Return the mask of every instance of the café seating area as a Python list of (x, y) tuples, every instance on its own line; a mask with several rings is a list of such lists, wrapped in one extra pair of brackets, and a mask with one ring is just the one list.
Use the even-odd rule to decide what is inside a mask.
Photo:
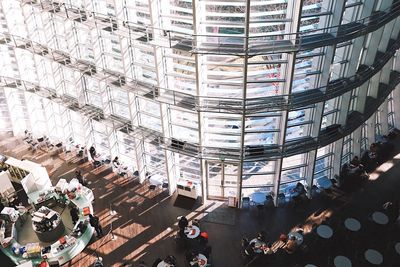
[[(307, 186), (302, 183), (286, 187), (281, 195), (279, 207), (275, 207), (272, 196), (263, 192), (255, 192), (243, 203), (243, 207), (234, 211), (235, 217), (234, 224), (213, 223), (202, 219), (202, 214), (215, 212), (219, 209), (233, 209), (217, 202), (211, 202), (186, 210), (173, 206), (174, 197), (169, 198), (165, 191), (159, 190), (157, 195), (152, 193), (148, 186), (154, 185), (162, 190), (166, 181), (157, 175), (149, 173), (142, 185), (135, 180), (117, 185), (109, 189), (105, 189), (120, 179), (119, 173), (110, 166), (105, 172), (97, 173), (98, 169), (90, 163), (80, 160), (77, 166), (72, 159), (67, 163), (65, 171), (71, 173), (69, 180), (75, 176), (69, 169), (79, 166), (95, 195), (95, 211), (100, 213), (101, 222), (107, 235), (102, 239), (94, 239), (88, 250), (84, 250), (75, 262), (81, 266), (91, 266), (94, 255), (90, 250), (99, 246), (96, 252), (101, 256), (103, 266), (115, 265), (116, 266), (226, 266), (297, 266), (395, 266), (400, 258), (400, 233), (396, 215), (386, 202), (398, 200), (396, 193), (400, 187), (396, 173), (400, 173), (400, 167), (393, 162), (394, 173), (380, 173), (378, 179), (372, 181), (367, 179), (354, 191), (343, 190), (338, 181), (319, 179), (312, 189), (310, 198), (305, 192)], [(240, 240), (246, 235), (250, 241), (260, 231), (265, 232), (265, 240), (255, 247), (260, 253), (255, 257), (250, 258), (246, 256)], [(177, 216), (188, 215), (188, 223), (181, 236), (177, 222)], [(388, 165), (400, 150), (398, 143), (392, 142), (393, 150), (383, 163)], [(121, 199), (128, 194), (134, 199), (146, 196), (141, 203), (131, 204)], [(121, 197), (119, 204), (113, 205), (114, 213), (109, 212), (109, 200)], [(367, 174), (372, 176), (379, 172), (379, 166)], [(117, 239), (112, 241), (110, 233), (111, 228)], [(112, 247), (116, 245), (122, 247), (106, 253)], [(73, 157), (80, 157), (78, 148)], [(112, 225), (108, 223), (111, 217), (114, 221)], [(137, 255), (137, 250), (147, 253)], [(107, 242), (103, 247), (99, 247), (103, 242)], [(83, 260), (89, 256), (91, 261)], [(207, 210), (219, 206), (213, 211)], [(135, 236), (129, 239), (123, 236)]]

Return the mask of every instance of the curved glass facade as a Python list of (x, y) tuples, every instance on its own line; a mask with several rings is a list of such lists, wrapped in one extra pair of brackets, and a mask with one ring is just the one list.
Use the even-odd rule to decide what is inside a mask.
[(165, 0), (148, 1), (102, 0), (77, 0), (55, 1), (33, 0), (2, 0), (0, 4), (0, 111), (0, 130), (18, 135), (28, 128), (35, 135), (46, 135), (53, 139), (65, 141), (72, 138), (76, 144), (96, 145), (97, 149), (111, 158), (117, 156), (134, 170), (138, 170), (143, 180), (146, 173), (159, 174), (169, 179), (170, 192), (174, 192), (178, 179), (188, 179), (198, 184), (204, 199), (222, 199), (232, 196), (240, 199), (258, 191), (270, 192), (276, 198), (288, 186), (299, 181), (304, 182), (308, 189), (322, 177), (330, 178), (339, 173), (340, 166), (369, 148), (379, 135), (387, 134), (392, 128), (400, 125), (399, 94), (396, 88), (400, 78), (400, 59), (398, 55), (400, 44), (400, 1), (390, 0), (271, 0), (267, 1)]

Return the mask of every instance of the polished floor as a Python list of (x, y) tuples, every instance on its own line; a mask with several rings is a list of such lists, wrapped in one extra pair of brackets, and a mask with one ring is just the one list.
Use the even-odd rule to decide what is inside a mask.
[[(236, 210), (226, 207), (225, 203), (209, 201), (203, 205), (195, 204), (191, 211), (174, 206), (176, 196), (170, 196), (166, 190), (150, 191), (147, 185), (142, 185), (135, 181), (115, 176), (107, 166), (95, 169), (88, 163), (72, 159), (68, 161), (63, 154), (51, 156), (43, 151), (32, 153), (25, 144), (15, 137), (0, 138), (0, 153), (19, 158), (31, 159), (45, 165), (50, 174), (54, 184), (61, 178), (72, 179), (75, 168), (80, 168), (90, 183), (89, 187), (93, 189), (95, 197), (94, 211), (100, 218), (105, 232), (110, 233), (99, 239), (94, 237), (92, 242), (82, 253), (65, 266), (91, 266), (97, 254), (103, 258), (105, 266), (119, 266), (124, 262), (133, 262), (136, 267), (139, 260), (143, 260), (150, 266), (157, 257), (163, 258), (168, 255), (175, 255), (178, 260), (178, 266), (187, 266), (183, 250), (178, 248), (173, 239), (177, 226), (177, 217), (184, 214), (190, 219), (200, 219), (201, 229), (209, 233), (209, 242), (212, 247), (212, 255), (213, 267), (233, 267), (245, 265), (241, 256), (241, 246), (240, 241), (243, 236), (254, 237), (258, 231), (265, 230), (268, 234), (268, 239), (274, 242), (274, 247), (278, 252), (275, 258), (251, 262), (248, 266), (304, 266), (309, 263), (319, 266), (334, 266), (335, 258), (340, 255), (348, 257), (354, 266), (369, 266), (363, 254), (369, 249), (375, 249), (383, 255), (383, 263), (378, 266), (400, 266), (400, 255), (396, 253), (394, 247), (400, 240), (400, 231), (398, 227), (377, 225), (371, 218), (372, 213), (381, 209), (382, 204), (394, 198), (399, 199), (400, 181), (400, 143), (398, 138), (394, 156), (374, 172), (367, 183), (358, 191), (349, 193), (333, 190), (327, 198), (322, 196), (314, 198), (310, 202), (295, 206), (289, 205), (280, 208), (259, 210), (253, 206), (243, 210)], [(319, 238), (313, 231), (305, 235), (304, 249), (293, 255), (283, 255), (278, 248), (282, 244), (278, 241), (280, 233), (287, 233), (296, 228), (302, 228), (306, 234), (312, 227), (327, 223), (333, 230), (333, 237), (326, 239)], [(361, 229), (355, 233), (347, 232), (343, 222), (347, 217), (353, 217), (361, 221)], [(111, 215), (110, 210), (115, 210), (117, 214)]]

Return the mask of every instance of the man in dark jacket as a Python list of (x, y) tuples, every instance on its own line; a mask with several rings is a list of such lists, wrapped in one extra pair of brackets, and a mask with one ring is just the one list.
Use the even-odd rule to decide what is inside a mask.
[(75, 207), (77, 206), (73, 206), (70, 210), (70, 213), (72, 220), (74, 227), (76, 223), (79, 219), (79, 210)]
[(91, 214), (89, 214), (89, 221), (91, 226), (95, 228), (96, 232), (98, 237), (103, 236), (103, 233), (102, 228), (99, 222), (99, 218), (98, 217)]
[(179, 233), (181, 237), (184, 236), (184, 231), (185, 229), (188, 225), (188, 221), (186, 217), (185, 216), (181, 216), (180, 220), (179, 218), (178, 226), (180, 230), (179, 229)]

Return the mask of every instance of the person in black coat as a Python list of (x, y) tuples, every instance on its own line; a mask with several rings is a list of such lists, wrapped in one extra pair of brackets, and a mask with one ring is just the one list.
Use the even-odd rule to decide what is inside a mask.
[(180, 230), (179, 231), (180, 236), (184, 236), (184, 231), (185, 229), (188, 225), (188, 221), (186, 217), (185, 216), (181, 216), (180, 220), (179, 218), (178, 226)]
[(79, 210), (75, 207), (77, 206), (73, 206), (70, 210), (70, 213), (72, 220), (74, 226), (79, 219)]
[(75, 176), (76, 178), (79, 182), (80, 183), (85, 186), (86, 184), (86, 182), (83, 176), (81, 171), (80, 170), (76, 170), (75, 172)]
[(98, 217), (91, 214), (89, 214), (89, 221), (91, 226), (95, 228), (96, 232), (98, 237), (103, 236), (103, 233), (102, 228), (99, 222), (99, 218)]

